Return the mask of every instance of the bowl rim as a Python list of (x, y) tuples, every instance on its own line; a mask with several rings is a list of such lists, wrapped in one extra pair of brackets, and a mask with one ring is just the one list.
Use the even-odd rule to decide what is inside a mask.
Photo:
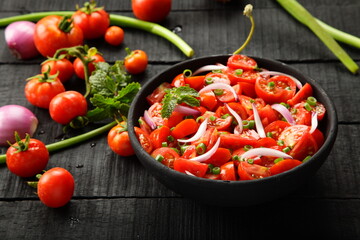
[[(156, 161), (147, 161), (153, 159), (140, 145), (136, 137), (134, 129), (135, 124), (131, 121), (128, 121), (128, 129), (130, 139), (133, 147), (136, 149), (137, 157), (144, 166), (143, 161), (146, 161), (159, 171), (163, 171), (164, 175), (168, 176), (171, 175), (184, 181), (194, 181), (199, 184), (230, 185), (245, 185), (260, 184), (264, 182), (268, 182), (277, 181), (310, 166), (316, 161), (320, 161), (319, 157), (323, 157), (322, 163), (324, 162), (327, 156), (322, 156), (325, 151), (330, 151), (336, 139), (338, 127), (338, 122), (336, 110), (334, 103), (320, 85), (315, 80), (289, 65), (280, 61), (272, 59), (247, 55), (252, 58), (257, 62), (270, 62), (278, 66), (282, 66), (287, 68), (287, 71), (294, 73), (301, 78), (299, 79), (301, 83), (308, 82), (319, 92), (331, 108), (327, 110), (327, 114), (332, 121), (329, 121), (330, 126), (328, 136), (321, 147), (309, 160), (294, 168), (276, 175), (258, 179), (242, 181), (215, 180), (204, 178), (195, 177), (179, 172), (164, 165)], [(194, 62), (231, 56), (231, 54), (222, 54), (218, 55), (211, 55), (190, 59), (174, 64), (158, 73), (145, 82), (138, 93), (133, 100), (129, 111), (128, 120), (132, 119), (134, 116), (135, 106), (144, 92), (149, 88), (155, 89), (158, 85), (154, 86), (153, 82), (163, 74), (175, 68)], [(141, 159), (138, 155), (146, 156), (147, 160)]]

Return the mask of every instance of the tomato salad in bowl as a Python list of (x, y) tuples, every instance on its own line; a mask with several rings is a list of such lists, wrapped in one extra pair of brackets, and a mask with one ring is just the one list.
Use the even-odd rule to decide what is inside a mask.
[[(142, 112), (136, 107), (136, 114), (131, 109), (129, 118), (134, 125), (134, 131), (129, 130), (135, 148), (141, 146), (137, 154), (141, 162), (146, 166), (152, 161), (151, 165), (163, 165), (176, 179), (186, 177), (191, 180), (186, 181), (216, 182), (217, 190), (222, 183), (234, 186), (234, 183), (264, 181), (273, 182), (275, 177), (293, 173), (302, 165), (305, 170), (317, 155), (323, 155), (322, 160), (315, 164), (318, 169), (330, 150), (336, 135), (336, 114), (332, 103), (318, 85), (291, 68), (279, 62), (237, 54), (209, 57), (191, 61), (187, 64), (180, 63), (171, 70), (165, 71), (166, 79), (163, 73), (159, 75), (145, 87), (144, 93), (140, 93), (142, 102), (137, 104), (144, 105), (145, 98), (149, 105), (142, 108)], [(155, 177), (175, 191), (187, 196), (186, 191), (177, 191), (176, 183), (166, 180), (155, 170)], [(161, 167), (162, 171), (167, 171)]]

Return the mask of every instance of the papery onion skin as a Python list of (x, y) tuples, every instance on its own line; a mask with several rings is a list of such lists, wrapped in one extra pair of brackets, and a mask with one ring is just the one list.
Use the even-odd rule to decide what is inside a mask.
[(5, 32), (5, 38), (8, 46), (13, 55), (14, 55), (19, 59), (30, 59), (35, 57), (39, 55), (39, 53), (35, 46), (34, 41), (34, 37), (33, 39), (35, 28), (35, 23), (28, 21), (18, 21), (12, 23), (6, 27)]
[(28, 109), (22, 106), (16, 105), (8, 105), (0, 107), (0, 146), (8, 146), (7, 140), (11, 143), (15, 143), (15, 131), (19, 133), (20, 138), (25, 138), (27, 132), (32, 137), (38, 126), (38, 120), (34, 114)]

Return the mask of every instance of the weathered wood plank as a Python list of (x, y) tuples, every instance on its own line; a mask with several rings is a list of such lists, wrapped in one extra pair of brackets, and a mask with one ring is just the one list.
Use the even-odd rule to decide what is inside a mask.
[[(250, 45), (244, 50), (246, 54), (277, 59), (285, 61), (337, 61), (336, 57), (319, 41), (311, 31), (290, 17), (287, 13), (276, 8), (262, 8), (254, 12), (257, 25), (256, 32)], [(231, 53), (237, 49), (245, 39), (249, 30), (249, 21), (241, 15), (242, 9), (221, 9), (202, 11), (173, 12), (163, 24), (166, 28), (173, 29), (177, 26), (181, 26), (182, 30), (179, 34), (195, 51), (196, 56), (203, 56), (216, 54)], [(178, 49), (166, 40), (142, 31), (131, 29), (126, 29), (124, 45), (117, 48), (107, 46), (102, 39), (89, 44), (96, 43), (100, 50), (109, 56), (109, 62), (126, 55), (123, 48), (128, 47), (132, 49), (141, 48), (147, 51), (151, 62), (173, 62), (187, 59)], [(350, 21), (360, 22), (360, 15), (355, 7), (346, 5), (335, 7), (328, 7), (324, 6), (314, 9), (314, 14), (321, 16), (330, 23), (335, 21), (338, 28), (345, 30), (355, 35), (360, 35), (359, 29), (346, 23)], [(19, 62), (11, 58), (9, 51), (4, 47), (0, 52), (0, 62)], [(360, 50), (345, 46), (344, 47), (354, 59), (360, 59)], [(4, 14), (0, 12), (0, 17), (9, 16), (8, 12)], [(120, 12), (125, 15), (130, 16), (131, 12)], [(41, 61), (40, 59), (31, 60), (31, 62)], [(5, 45), (2, 37), (0, 44)], [(338, 16), (336, 20), (331, 16)]]
[[(194, 202), (183, 199), (148, 199), (120, 198), (118, 199), (73, 200), (64, 208), (56, 209), (47, 208), (35, 201), (0, 202), (0, 208), (4, 210), (0, 211), (0, 236), (4, 239), (18, 239), (22, 238), (31, 239), (81, 239), (85, 238), (96, 239), (223, 239), (239, 238), (250, 239), (291, 236), (313, 238), (317, 237), (333, 239), (359, 239), (360, 231), (358, 227), (360, 223), (360, 200), (338, 200), (334, 201), (310, 199), (288, 199), (267, 204), (243, 208), (225, 208), (200, 205)], [(16, 219), (12, 216), (23, 216)], [(33, 213), (38, 217), (32, 218)]]

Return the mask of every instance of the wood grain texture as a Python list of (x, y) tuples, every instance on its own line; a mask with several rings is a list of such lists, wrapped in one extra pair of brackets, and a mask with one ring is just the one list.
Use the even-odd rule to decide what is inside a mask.
[[(0, 239), (159, 239), (249, 239), (296, 236), (308, 239), (319, 237), (323, 239), (360, 239), (360, 160), (360, 111), (358, 106), (360, 99), (359, 75), (351, 75), (308, 29), (288, 15), (275, 1), (254, 0), (249, 2), (255, 6), (254, 13), (257, 26), (253, 40), (243, 53), (251, 55), (281, 60), (317, 81), (330, 96), (336, 107), (339, 120), (338, 136), (331, 154), (315, 176), (285, 198), (264, 204), (245, 208), (226, 208), (207, 206), (182, 197), (167, 189), (153, 178), (142, 166), (136, 157), (123, 158), (111, 152), (107, 145), (105, 134), (66, 150), (53, 153), (47, 169), (58, 166), (68, 169), (74, 176), (76, 184), (74, 196), (69, 205), (59, 209), (49, 209), (39, 202), (34, 190), (25, 184), (25, 180), (10, 174), (5, 165), (0, 166)], [(250, 27), (249, 22), (241, 13), (246, 2), (235, 0), (228, 4), (219, 3), (214, 0), (173, 0), (173, 10), (167, 19), (160, 24), (170, 29), (180, 26), (181, 30), (178, 34), (194, 48), (197, 56), (231, 53), (244, 41)], [(47, 143), (59, 141), (62, 137), (62, 127), (51, 120), (47, 111), (31, 106), (26, 100), (23, 93), (26, 78), (39, 73), (39, 65), (44, 59), (40, 57), (27, 61), (17, 61), (4, 46), (0, 50), (0, 105), (17, 104), (27, 107), (37, 115), (40, 121), (35, 137)], [(175, 46), (160, 37), (134, 29), (125, 29), (125, 42), (119, 47), (110, 47), (101, 39), (89, 41), (89, 45), (97, 46), (107, 61), (112, 62), (125, 56), (125, 47), (147, 50), (150, 62), (146, 73), (133, 77), (137, 81), (143, 83), (160, 72), (176, 63), (187, 59)], [(360, 29), (355, 23), (360, 22), (360, 2), (356, 0), (304, 0), (300, 1), (312, 14), (333, 26), (360, 37)], [(2, 0), (0, 4), (0, 18), (37, 11), (60, 10), (74, 10), (74, 2), (66, 0), (44, 1), (18, 1)], [(112, 13), (132, 16), (130, 1), (102, 0), (97, 3), (105, 6)], [(74, 77), (66, 85), (66, 89), (84, 90), (82, 82)], [(342, 45), (355, 60), (360, 64), (360, 50)], [(0, 45), (5, 46), (4, 31), (3, 27), (0, 31)], [(82, 132), (70, 132), (66, 137)], [(7, 150), (0, 146), (0, 154)], [(82, 130), (87, 131), (99, 125)]]

